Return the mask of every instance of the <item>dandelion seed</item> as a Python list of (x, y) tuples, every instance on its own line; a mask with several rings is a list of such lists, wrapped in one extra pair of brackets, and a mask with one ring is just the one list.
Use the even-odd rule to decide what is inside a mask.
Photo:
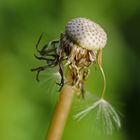
[(74, 115), (74, 118), (80, 120), (82, 119), (91, 112), (96, 110), (96, 121), (97, 121), (96, 123), (98, 126), (101, 125), (103, 131), (108, 134), (112, 134), (113, 130), (116, 128), (120, 128), (121, 126), (120, 120), (119, 116), (112, 105), (105, 100), (103, 99), (99, 99), (90, 106), (78, 113), (79, 114)]

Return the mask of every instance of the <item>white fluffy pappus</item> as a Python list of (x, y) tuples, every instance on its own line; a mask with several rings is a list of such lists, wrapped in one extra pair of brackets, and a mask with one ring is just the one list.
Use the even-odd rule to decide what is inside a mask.
[[(80, 120), (82, 119), (87, 115), (93, 111), (97, 110), (95, 111), (97, 112), (93, 112), (96, 113), (96, 121), (95, 119), (96, 124), (100, 126), (101, 125), (103, 132), (107, 134), (112, 134), (113, 131), (116, 127), (117, 129), (121, 127), (120, 118), (113, 106), (104, 99), (100, 99), (96, 101), (92, 104), (92, 105), (83, 110), (75, 115), (74, 116), (75, 119)], [(102, 124), (97, 124), (97, 123), (101, 123)]]

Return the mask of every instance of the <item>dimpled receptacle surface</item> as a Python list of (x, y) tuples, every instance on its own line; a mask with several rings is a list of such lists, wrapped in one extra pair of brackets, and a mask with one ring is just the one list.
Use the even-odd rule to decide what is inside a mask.
[(71, 20), (67, 23), (66, 28), (66, 30), (65, 31), (67, 36), (73, 41), (83, 48), (90, 50), (96, 50), (101, 49), (106, 45), (107, 37), (107, 36), (105, 32), (99, 25), (92, 21), (88, 19), (84, 18), (76, 18)]

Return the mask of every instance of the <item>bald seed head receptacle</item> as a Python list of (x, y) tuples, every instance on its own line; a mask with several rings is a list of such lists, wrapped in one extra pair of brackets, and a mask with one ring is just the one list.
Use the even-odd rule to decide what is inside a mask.
[(101, 49), (106, 45), (107, 37), (106, 33), (105, 32), (99, 25), (92, 21), (88, 19), (84, 18), (76, 18), (71, 20), (67, 23), (65, 32), (66, 34), (69, 38), (80, 46), (86, 49), (91, 50), (96, 50)]

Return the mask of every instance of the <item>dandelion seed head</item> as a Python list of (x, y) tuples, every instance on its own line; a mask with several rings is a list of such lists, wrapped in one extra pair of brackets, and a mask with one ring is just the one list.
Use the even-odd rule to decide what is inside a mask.
[(112, 134), (113, 131), (116, 127), (117, 129), (121, 127), (120, 118), (119, 116), (112, 105), (110, 103), (103, 99), (100, 99), (98, 100), (90, 105), (90, 106), (86, 108), (77, 114), (73, 117), (78, 120), (84, 119), (83, 118), (92, 112), (92, 115), (94, 112), (95, 119), (96, 117), (95, 124), (96, 128), (97, 126), (101, 127), (102, 131), (107, 134)]
[(100, 26), (96, 23), (88, 19), (84, 18), (76, 18), (71, 20), (67, 23), (66, 28), (66, 34), (74, 41), (79, 45), (84, 48), (85, 48), (89, 50), (98, 50), (99, 48), (103, 48), (105, 45), (107, 40), (107, 36), (104, 30), (103, 30), (101, 26)]

